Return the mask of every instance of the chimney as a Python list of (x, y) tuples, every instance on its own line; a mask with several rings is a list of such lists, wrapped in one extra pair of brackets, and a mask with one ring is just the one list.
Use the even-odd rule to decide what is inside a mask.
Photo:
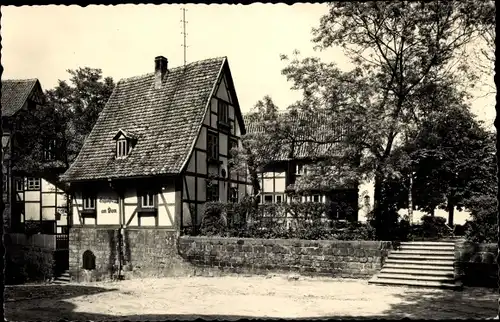
[(168, 59), (162, 56), (158, 56), (156, 57), (155, 58), (155, 89), (157, 89), (161, 88), (162, 81), (164, 77), (168, 70)]

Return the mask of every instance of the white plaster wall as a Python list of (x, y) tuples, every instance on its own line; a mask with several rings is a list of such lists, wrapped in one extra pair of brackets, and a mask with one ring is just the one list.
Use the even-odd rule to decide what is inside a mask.
[(97, 194), (96, 199), (96, 209), (97, 223), (100, 225), (120, 225), (120, 209), (119, 198), (118, 194), (112, 191), (102, 191)]

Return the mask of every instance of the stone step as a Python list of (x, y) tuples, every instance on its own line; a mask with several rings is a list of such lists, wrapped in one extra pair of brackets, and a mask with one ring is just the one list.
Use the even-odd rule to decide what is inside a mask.
[(419, 250), (426, 251), (437, 251), (444, 252), (442, 251), (454, 252), (455, 250), (455, 246), (447, 246), (449, 245), (443, 246), (437, 246), (429, 245), (431, 246), (419, 245), (401, 245), (400, 250), (416, 250), (421, 251)]
[(401, 262), (386, 262), (383, 266), (383, 268), (403, 269), (424, 270), (450, 271), (454, 272), (454, 268), (453, 263), (449, 264), (441, 265), (436, 265), (432, 262), (429, 264), (421, 264), (420, 262), (414, 263), (415, 262), (409, 263), (403, 261), (399, 261)]
[(446, 250), (437, 250), (417, 249), (408, 249), (402, 248), (402, 249), (395, 251), (394, 251), (390, 254), (412, 254), (433, 255), (449, 255), (454, 256), (454, 251)]
[(428, 254), (412, 253), (408, 253), (394, 252), (389, 254), (388, 258), (391, 259), (415, 260), (425, 260), (430, 261), (435, 260), (444, 261), (442, 260), (449, 261), (454, 261), (455, 257), (454, 258), (454, 254)]
[(453, 281), (447, 282), (425, 281), (414, 280), (394, 279), (390, 279), (380, 278), (376, 276), (369, 280), (369, 284), (387, 285), (394, 286), (401, 286), (424, 287), (440, 288), (453, 289), (462, 289), (462, 283)]
[(410, 260), (403, 258), (394, 258), (388, 257), (385, 261), (384, 266), (388, 264), (402, 264), (419, 265), (440, 266), (453, 267), (454, 265), (454, 260), (424, 260), (420, 259), (416, 260)]
[(455, 242), (439, 242), (421, 241), (414, 241), (410, 242), (401, 242), (400, 244), (401, 246), (405, 245), (422, 246), (455, 246)]
[(419, 276), (421, 275), (430, 276), (437, 276), (450, 278), (454, 278), (454, 269), (449, 270), (445, 270), (441, 269), (442, 270), (432, 269), (419, 269), (405, 268), (407, 267), (401, 268), (396, 268), (388, 267), (384, 266), (380, 272), (380, 274), (407, 274)]
[(454, 281), (454, 277), (439, 276), (427, 275), (417, 275), (401, 273), (386, 273), (381, 271), (377, 276), (378, 278), (391, 279), (417, 280), (420, 281), (439, 281), (443, 282), (448, 281)]

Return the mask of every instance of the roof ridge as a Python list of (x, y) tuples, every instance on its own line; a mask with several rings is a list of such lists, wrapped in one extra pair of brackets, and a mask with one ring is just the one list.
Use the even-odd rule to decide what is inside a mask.
[(39, 81), (38, 78), (30, 78), (28, 79), (3, 79), (0, 81), (5, 82), (34, 82)]
[[(183, 68), (198, 64), (207, 62), (212, 61), (222, 60), (227, 58), (227, 56), (219, 56), (221, 57), (217, 57), (205, 59), (200, 60), (189, 63), (185, 66), (176, 66), (168, 69), (169, 72), (173, 72)], [(151, 73), (147, 73), (139, 75), (121, 78), (118, 82), (127, 81), (131, 81), (145, 79), (143, 78), (154, 76), (155, 72), (149, 72)]]

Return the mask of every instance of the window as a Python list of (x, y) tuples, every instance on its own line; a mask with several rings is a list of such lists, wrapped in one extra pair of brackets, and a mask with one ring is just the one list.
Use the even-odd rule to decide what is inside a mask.
[(95, 198), (90, 196), (84, 196), (83, 199), (83, 209), (86, 210), (95, 210)]
[(27, 190), (40, 190), (40, 178), (36, 178), (30, 177), (31, 178), (27, 178)]
[(281, 195), (276, 195), (276, 203), (282, 203), (283, 202), (282, 197)]
[(230, 187), (229, 196), (229, 201), (233, 203), (237, 203), (238, 201), (238, 188), (236, 187)]
[(116, 154), (117, 158), (121, 158), (125, 157), (128, 153), (128, 143), (126, 139), (120, 139), (118, 140), (117, 141)]
[(228, 105), (227, 103), (221, 100), (218, 100), (218, 120), (223, 123), (228, 124), (228, 109), (229, 111)]
[(23, 191), (24, 189), (24, 182), (23, 178), (17, 178), (16, 181), (16, 191)]
[(216, 133), (209, 132), (207, 138), (207, 148), (208, 158), (211, 159), (218, 159), (218, 137)]
[(273, 195), (265, 195), (264, 198), (264, 203), (273, 203)]
[(155, 194), (152, 192), (145, 192), (140, 195), (140, 204), (141, 208), (154, 208), (156, 207), (155, 202)]
[(207, 183), (206, 191), (206, 195), (207, 201), (219, 201), (219, 187), (218, 183)]
[(297, 164), (296, 173), (297, 175), (301, 175), (303, 172), (303, 165), (299, 164), (298, 166)]
[(56, 159), (56, 148), (57, 148), (55, 139), (51, 140), (49, 140), (46, 144), (44, 150), (44, 159), (47, 161), (52, 161)]
[(320, 195), (314, 195), (312, 196), (313, 198), (313, 202), (320, 202)]

